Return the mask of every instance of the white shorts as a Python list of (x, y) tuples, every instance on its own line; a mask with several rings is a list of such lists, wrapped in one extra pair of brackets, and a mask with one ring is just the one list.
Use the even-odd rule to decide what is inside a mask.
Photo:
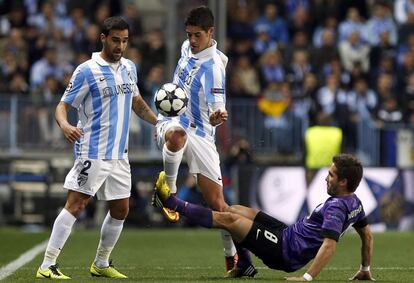
[(128, 159), (112, 160), (101, 160), (93, 159), (77, 158), (74, 163), (74, 165), (66, 177), (64, 184), (64, 188), (92, 196), (97, 195), (98, 200), (112, 200), (128, 198), (130, 197), (131, 187), (131, 178), (130, 165)]
[(187, 134), (187, 142), (184, 153), (186, 159), (189, 167), (189, 172), (195, 175), (200, 174), (208, 178), (223, 187), (220, 165), (220, 158), (213, 138), (203, 137), (196, 135), (196, 128), (190, 127), (186, 129), (177, 121), (171, 120), (157, 124), (157, 142), (158, 146), (162, 151), (165, 141), (165, 134), (169, 128), (173, 127), (173, 126), (182, 128)]

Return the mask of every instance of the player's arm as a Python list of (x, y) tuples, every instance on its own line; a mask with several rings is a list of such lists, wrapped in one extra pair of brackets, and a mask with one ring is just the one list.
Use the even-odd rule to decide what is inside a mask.
[(310, 281), (315, 278), (331, 259), (336, 249), (336, 240), (329, 238), (324, 238), (324, 241), (319, 249), (317, 254), (312, 263), (307, 271), (303, 276), (295, 277), (286, 277), (285, 279), (288, 281)]
[(375, 281), (370, 271), (370, 267), (373, 250), (373, 237), (368, 224), (363, 227), (354, 226), (360, 237), (362, 245), (361, 246), (361, 264), (360, 269), (354, 276), (349, 279), (351, 280), (371, 280)]
[(60, 102), (57, 106), (55, 112), (55, 118), (57, 123), (62, 130), (65, 137), (69, 142), (73, 143), (80, 138), (83, 134), (83, 132), (78, 128), (71, 125), (67, 120), (68, 112), (71, 107), (70, 105), (62, 101), (60, 101)]
[(133, 97), (132, 104), (132, 108), (134, 112), (135, 112), (137, 116), (151, 124), (154, 125), (157, 123), (157, 118), (155, 114), (148, 105), (142, 97), (141, 95), (137, 95)]

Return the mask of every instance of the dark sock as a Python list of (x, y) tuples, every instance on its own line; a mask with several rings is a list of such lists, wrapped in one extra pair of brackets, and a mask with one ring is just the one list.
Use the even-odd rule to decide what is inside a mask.
[(247, 249), (243, 247), (238, 243), (234, 243), (237, 251), (238, 256), (238, 260), (237, 265), (239, 268), (245, 268), (251, 265), (252, 263), (250, 253)]
[(189, 222), (207, 228), (211, 228), (213, 220), (212, 217), (212, 210), (201, 206), (186, 202), (172, 195), (163, 202), (165, 207), (172, 209), (180, 213), (188, 218)]

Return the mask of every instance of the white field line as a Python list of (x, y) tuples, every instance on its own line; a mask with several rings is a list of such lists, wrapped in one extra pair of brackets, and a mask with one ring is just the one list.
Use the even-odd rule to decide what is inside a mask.
[(18, 269), (25, 265), (27, 263), (34, 259), (38, 254), (42, 252), (46, 249), (47, 243), (49, 241), (45, 241), (35, 246), (29, 250), (22, 254), (15, 260), (0, 268), (0, 280), (2, 280), (6, 278), (12, 274)]
[[(217, 266), (187, 266), (173, 267), (157, 266), (152, 267), (156, 270), (210, 270), (217, 269)], [(414, 266), (404, 267), (375, 267), (371, 266), (371, 270), (376, 270), (381, 271), (379, 270), (390, 271), (414, 271)], [(360, 267), (357, 266), (353, 267), (329, 267), (322, 269), (329, 271), (355, 271)], [(136, 270), (141, 268), (138, 266), (127, 265), (122, 266), (121, 264), (116, 266), (123, 269), (121, 270)], [(81, 267), (77, 266), (75, 267), (63, 267), (64, 270), (89, 270), (89, 266), (85, 266)], [(260, 266), (255, 269), (262, 270), (271, 270), (269, 267)], [(20, 269), (22, 269), (23, 270), (30, 269), (24, 267)]]

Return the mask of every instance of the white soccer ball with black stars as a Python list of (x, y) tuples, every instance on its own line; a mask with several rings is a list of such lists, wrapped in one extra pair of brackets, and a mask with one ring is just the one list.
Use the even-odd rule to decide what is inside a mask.
[(154, 101), (157, 111), (164, 116), (169, 117), (179, 116), (185, 112), (187, 108), (188, 100), (187, 95), (183, 89), (177, 85), (172, 83), (167, 83), (163, 85), (156, 93), (154, 97)]

